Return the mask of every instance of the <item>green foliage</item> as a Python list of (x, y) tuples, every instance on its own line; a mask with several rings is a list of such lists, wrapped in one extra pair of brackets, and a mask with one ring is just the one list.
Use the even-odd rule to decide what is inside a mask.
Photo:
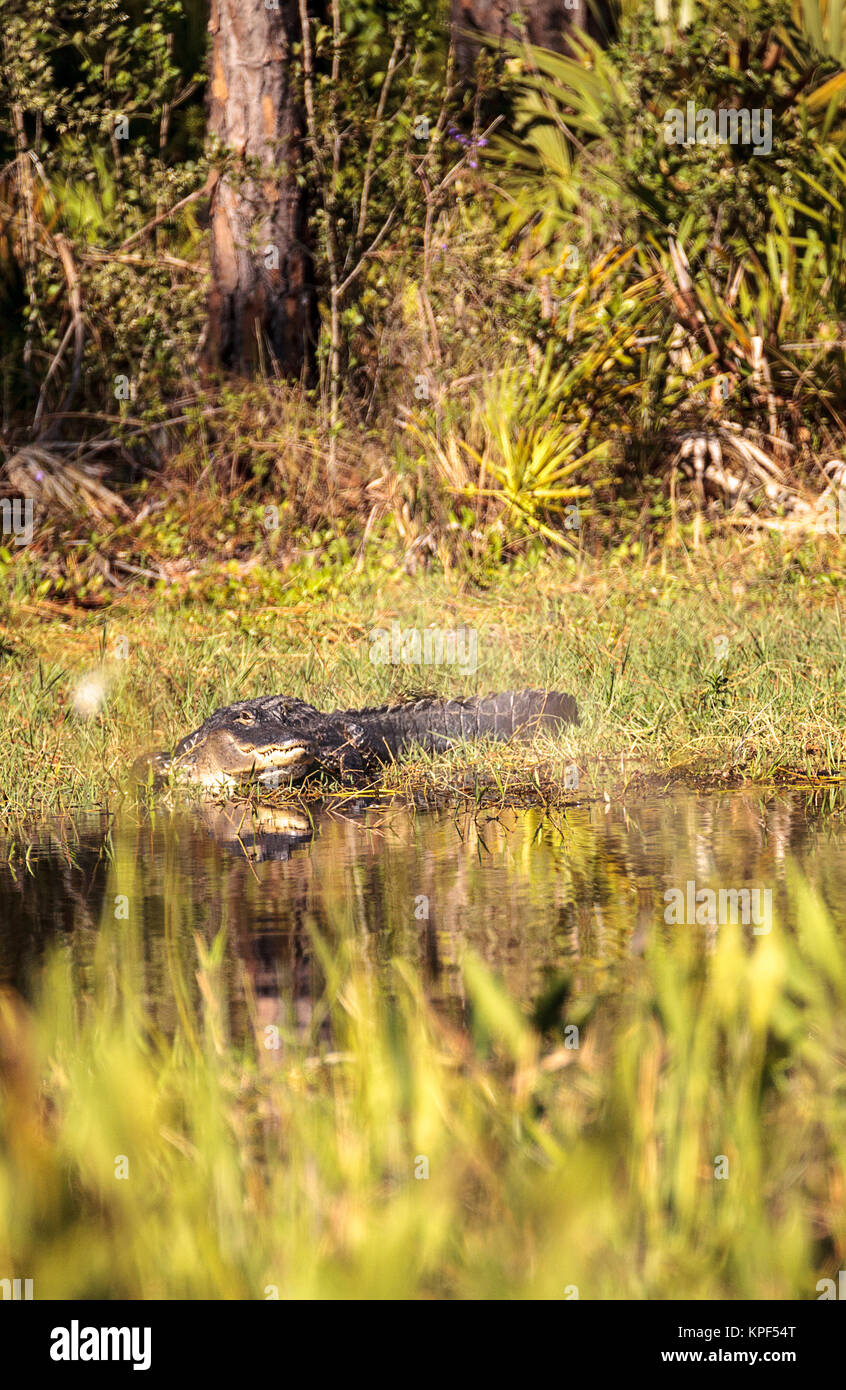
[(12, 0), (3, 13), (7, 36), (0, 61), (0, 108), (13, 118), (0, 126), (0, 158), (16, 170), (0, 193), (13, 237), (0, 264), (0, 291), (10, 312), (18, 350), (5, 362), (21, 406), (28, 400), (31, 410), (44, 379), (49, 381), (42, 407), (55, 408), (67, 386), (69, 357), (61, 349), (76, 281), (86, 332), (81, 371), (87, 408), (116, 414), (115, 377), (125, 374), (131, 384), (134, 414), (161, 412), (163, 400), (181, 388), (205, 318), (201, 267), (194, 264), (201, 235), (191, 209), (177, 222), (136, 237), (149, 222), (203, 184), (202, 104), (204, 42), (197, 0), (146, 0), (121, 7), (114, 0), (68, 1)]
[[(531, 531), (564, 548), (575, 549), (583, 521), (592, 514), (592, 506), (581, 505), (609, 482), (608, 465), (616, 449), (610, 432), (618, 433), (616, 452), (619, 458), (620, 424), (635, 382), (636, 347), (654, 314), (655, 284), (647, 279), (631, 285), (625, 272), (631, 254), (612, 250), (581, 274), (576, 268), (569, 276), (570, 292), (558, 310), (567, 332), (560, 335), (547, 325), (538, 325), (538, 337), (545, 327), (546, 347), (542, 357), (535, 345), (532, 364), (506, 363), (491, 372), (470, 419), (455, 420), (447, 409), (411, 413), (407, 426), (450, 488), (471, 500), (476, 509), (475, 524), (504, 528), (506, 512), (512, 540)], [(683, 386), (674, 375), (670, 383), (681, 392)]]
[(331, 292), (338, 293), (346, 373), (357, 371), (361, 345), (380, 330), (391, 306), (391, 286), (383, 270), (389, 247), (393, 282), (403, 266), (418, 262), (422, 250), (428, 209), (439, 210), (431, 191), (444, 173), (447, 105), (447, 12), (443, 2), (434, 7), (416, 0), (380, 7), (363, 2), (337, 7), (338, 26), (314, 20), (309, 36), (309, 50), (298, 44), (308, 120), (304, 179), (313, 190), (312, 223), (315, 235), (315, 267), (325, 328), (320, 353), (325, 361), (331, 345)]
[[(571, 544), (567, 508), (590, 490), (605, 508), (609, 473), (628, 489), (643, 487), (643, 465), (666, 473), (683, 433), (737, 426), (785, 467), (800, 459), (808, 474), (841, 429), (844, 397), (846, 94), (837, 6), (820, 3), (623, 3), (617, 40), (605, 51), (582, 34), (567, 57), (516, 46), (504, 67), (483, 63), (478, 92), (457, 90), (450, 69), (447, 4), (329, 5), (293, 50), (306, 121), (302, 177), (310, 202), (310, 238), (320, 315), (321, 393), (311, 394), (264, 380), (261, 390), (202, 392), (196, 367), (206, 319), (207, 272), (203, 88), (206, 39), (200, 0), (69, 0), (11, 0), (0, 77), (0, 310), (8, 327), (0, 359), (6, 416), (17, 430), (69, 404), (88, 415), (61, 428), (84, 435), (105, 424), (113, 436), (94, 441), (98, 457), (131, 470), (171, 460), (173, 483), (282, 493), (284, 542), (334, 531), (341, 515), (371, 541), (382, 524), (393, 526), (410, 553), (449, 566), (469, 550), (474, 564), (544, 540)], [(667, 112), (771, 109), (773, 149), (768, 156), (741, 144), (667, 143)], [(420, 432), (413, 448), (400, 432), (410, 412)], [(327, 501), (321, 462), (328, 455), (333, 484)], [(169, 433), (148, 430), (171, 417)]]
[[(667, 7), (657, 17), (648, 6), (626, 6), (619, 41), (606, 52), (582, 35), (574, 39), (571, 58), (534, 50), (515, 72), (517, 113), (514, 134), (499, 141), (494, 153), (502, 165), (507, 234), (523, 238), (535, 279), (549, 278), (565, 301), (579, 267), (614, 246), (635, 252), (625, 271), (627, 282), (657, 274), (663, 303), (647, 341), (635, 346), (640, 387), (632, 392), (628, 426), (635, 437), (679, 424), (679, 394), (669, 378), (682, 365), (689, 387), (711, 391), (711, 406), (777, 438), (794, 439), (797, 424), (836, 423), (846, 381), (844, 353), (835, 324), (846, 315), (846, 277), (843, 260), (843, 153), (846, 146), (846, 75), (810, 36), (793, 22), (787, 6), (777, 2), (754, 5), (706, 4), (688, 8), (675, 27)], [(772, 152), (767, 154), (765, 120), (745, 141), (679, 143), (672, 111), (687, 119), (689, 103), (696, 112), (770, 112)], [(724, 381), (723, 402), (710, 389), (716, 377)]]

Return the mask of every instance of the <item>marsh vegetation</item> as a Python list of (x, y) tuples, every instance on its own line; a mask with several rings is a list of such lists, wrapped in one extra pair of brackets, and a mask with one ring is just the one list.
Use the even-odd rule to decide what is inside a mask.
[[(0, 49), (0, 1033), (0, 1278), (32, 1279), (40, 1298), (819, 1298), (846, 1265), (843, 533), (846, 529), (846, 58), (842, 5), (821, 0), (663, 4), (626, 0), (551, 38), (536, 0), (487, 39), (452, 33), (446, 4), (252, 5), (275, 58), (267, 105), (238, 139), (230, 0), (218, 2), (211, 49), (201, 0), (6, 0)], [(219, 705), (279, 691), (327, 709), (531, 686), (571, 692), (582, 723), (528, 743), (464, 745), (390, 766), (371, 787), (309, 779), (294, 792), (214, 802), (139, 790), (129, 772), (138, 753), (173, 745)], [(415, 632), (419, 646), (376, 661), (378, 633)], [(462, 634), (462, 660), (416, 660), (446, 633)], [(748, 891), (768, 905), (750, 921), (722, 909)], [(667, 892), (678, 894), (691, 920), (667, 917)], [(697, 890), (720, 906), (699, 916)]]

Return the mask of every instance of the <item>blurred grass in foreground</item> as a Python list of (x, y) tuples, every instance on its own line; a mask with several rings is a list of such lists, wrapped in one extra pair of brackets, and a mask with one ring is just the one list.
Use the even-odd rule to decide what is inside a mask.
[[(656, 922), (629, 991), (571, 1004), (541, 1037), (474, 955), (464, 961), (470, 1028), (460, 1031), (431, 1008), (413, 968), (397, 959), (380, 966), (348, 900), (337, 901), (333, 948), (315, 938), (328, 985), (305, 1032), (280, 1025), (279, 1049), (271, 1049), (253, 1002), (255, 1036), (241, 1046), (228, 1037), (226, 925), (210, 945), (189, 930), (190, 901), (180, 895), (175, 889), (164, 898), (167, 965), (180, 1021), (170, 1037), (157, 1030), (139, 992), (140, 939), (135, 925), (103, 915), (94, 964), (82, 977), (65, 948), (52, 953), (32, 1012), (10, 993), (0, 997), (0, 1277), (34, 1278), (35, 1297), (226, 1298), (502, 1298), (708, 1298), (817, 1298), (816, 1282), (844, 1267), (846, 1249), (846, 954), (825, 911), (796, 875), (790, 883), (799, 927), (750, 938), (735, 925), (718, 928), (713, 951), (703, 956), (699, 934)], [(578, 1050), (566, 1047), (564, 1026), (577, 1017), (581, 1028)], [(129, 1179), (116, 1178), (121, 1154), (129, 1160)], [(726, 1179), (714, 1177), (721, 1154), (729, 1161)], [(118, 866), (124, 891), (131, 865)]]

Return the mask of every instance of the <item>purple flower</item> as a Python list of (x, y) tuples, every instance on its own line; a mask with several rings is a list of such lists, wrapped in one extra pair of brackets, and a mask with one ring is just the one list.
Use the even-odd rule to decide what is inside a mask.
[[(475, 154), (478, 149), (485, 147), (489, 143), (485, 137), (477, 138), (468, 136), (460, 132), (455, 125), (449, 125), (448, 130), (449, 136), (471, 154)], [(478, 162), (475, 158), (468, 161), (470, 168), (474, 169), (478, 168)]]

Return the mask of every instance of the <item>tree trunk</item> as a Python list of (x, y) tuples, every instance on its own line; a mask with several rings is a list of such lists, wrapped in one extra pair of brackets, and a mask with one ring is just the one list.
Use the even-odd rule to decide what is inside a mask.
[(297, 0), (211, 0), (210, 31), (212, 35), (208, 133), (220, 146), (221, 169), (210, 207), (212, 288), (209, 303), (209, 321), (204, 356), (207, 364), (249, 375), (266, 350), (286, 376), (297, 377), (310, 371), (315, 337), (315, 305), (311, 259), (306, 240), (305, 197), (296, 177), (301, 154), (302, 121), (291, 77), (291, 51), (298, 33)]
[[(451, 19), (458, 69), (465, 77), (472, 73), (476, 58), (482, 46), (471, 37), (474, 32), (499, 40), (525, 38), (532, 44), (562, 53), (566, 51), (565, 37), (568, 29), (582, 29), (597, 38), (602, 38), (607, 31), (612, 9), (606, 0), (598, 7), (599, 19), (587, 0), (524, 0), (518, 5), (509, 0), (451, 0)], [(522, 17), (522, 23), (516, 23), (513, 18), (515, 13)]]

